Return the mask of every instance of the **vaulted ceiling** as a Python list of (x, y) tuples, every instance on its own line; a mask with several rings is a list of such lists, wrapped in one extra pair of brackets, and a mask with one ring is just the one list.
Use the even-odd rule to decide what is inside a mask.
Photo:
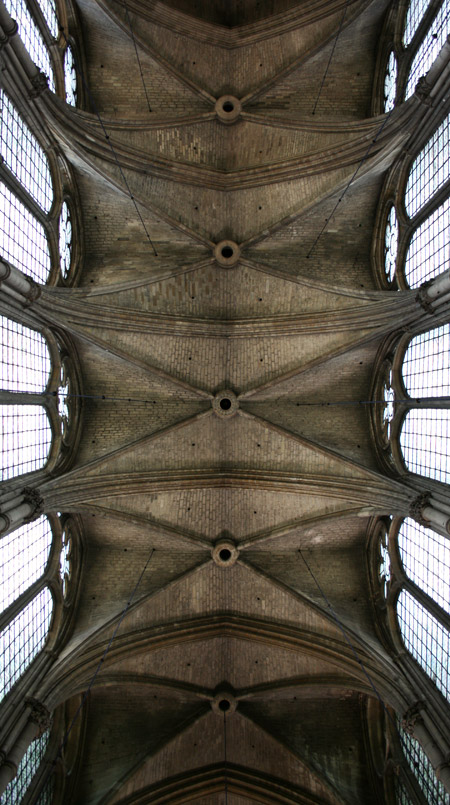
[[(47, 483), (46, 496), (79, 516), (85, 534), (74, 634), (45, 682), (55, 706), (66, 701), (68, 724), (118, 624), (118, 629), (68, 743), (65, 802), (82, 805), (157, 802), (234, 803), (374, 803), (386, 801), (378, 771), (384, 755), (383, 718), (359, 659), (387, 697), (391, 663), (377, 636), (367, 574), (367, 528), (382, 499), (389, 512), (389, 484), (378, 472), (367, 407), (377, 349), (396, 322), (376, 284), (370, 250), (377, 203), (385, 172), (409, 136), (411, 107), (397, 109), (382, 130), (372, 102), (377, 52), (388, 0), (151, 1), (77, 0), (84, 51), (85, 111), (69, 108), (53, 95), (45, 100), (46, 121), (73, 166), (79, 192), (83, 254), (77, 290), (46, 289), (37, 305), (71, 334), (81, 367), (84, 394), (83, 429), (71, 473)], [(222, 566), (214, 548), (222, 540), (231, 556)], [(229, 95), (236, 118), (229, 124), (223, 98)], [(118, 621), (133, 593), (125, 619)]]

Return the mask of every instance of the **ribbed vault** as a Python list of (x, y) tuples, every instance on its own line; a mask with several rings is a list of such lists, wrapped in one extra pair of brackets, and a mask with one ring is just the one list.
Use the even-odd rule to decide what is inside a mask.
[[(63, 797), (71, 805), (119, 805), (156, 802), (369, 804), (385, 801), (376, 758), (383, 757), (383, 713), (366, 672), (389, 704), (401, 702), (406, 694), (376, 634), (366, 567), (366, 534), (372, 513), (406, 512), (413, 493), (380, 473), (371, 439), (367, 406), (375, 358), (381, 341), (399, 320), (406, 324), (416, 315), (413, 293), (391, 294), (377, 290), (369, 251), (377, 203), (386, 170), (424, 114), (416, 97), (394, 111), (387, 123), (371, 113), (377, 48), (388, 0), (337, 2), (207, 2), (191, 0), (127, 4), (79, 0), (90, 99), (85, 111), (70, 109), (47, 92), (40, 101), (48, 126), (75, 169), (82, 205), (84, 258), (78, 289), (46, 288), (35, 307), (48, 323), (68, 329), (79, 354), (85, 392), (83, 433), (72, 470), (41, 488), (50, 506), (81, 513), (87, 547), (73, 635), (47, 677), (42, 694), (51, 707), (66, 703), (69, 714), (90, 681), (151, 552), (151, 558), (82, 711), (82, 727), (71, 732), (68, 745), (74, 760)], [(215, 111), (216, 100), (227, 93), (242, 101), (242, 113), (232, 125), (222, 123)], [(214, 246), (224, 239), (240, 245), (240, 260), (228, 269), (215, 260)], [(219, 567), (211, 553), (219, 539), (237, 548), (237, 561)], [(226, 691), (237, 704), (235, 712), (217, 715), (211, 704)], [(221, 413), (213, 399), (227, 389), (237, 410)], [(150, 111), (136, 60), (133, 36), (140, 55)], [(145, 230), (125, 185), (125, 179), (142, 216)], [(333, 59), (319, 94), (333, 47)]]

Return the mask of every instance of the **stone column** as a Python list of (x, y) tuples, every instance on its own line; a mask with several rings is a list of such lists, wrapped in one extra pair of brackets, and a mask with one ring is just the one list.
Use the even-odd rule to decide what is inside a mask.
[(432, 500), (430, 492), (425, 492), (420, 494), (410, 505), (409, 515), (415, 519), (420, 524), (426, 527), (430, 527), (450, 540), (450, 517), (449, 513), (442, 510), (440, 503)]
[(40, 738), (46, 730), (50, 728), (51, 724), (51, 715), (45, 706), (35, 699), (31, 699), (26, 702), (31, 709), (27, 723), (12, 746), (7, 752), (3, 751), (0, 752), (0, 796), (2, 795), (9, 784), (17, 774), (18, 767), (29, 746), (33, 740)]
[(424, 702), (416, 702), (405, 714), (402, 720), (402, 726), (404, 730), (418, 740), (431, 763), (435, 771), (437, 779), (444, 785), (446, 791), (450, 793), (450, 748), (445, 757), (435, 741), (428, 728), (423, 717), (424, 706)]
[(38, 518), (43, 512), (44, 502), (38, 489), (27, 487), (18, 494), (0, 504), (0, 538), (7, 535), (21, 525), (32, 521)]
[(25, 276), (22, 272), (1, 258), (0, 263), (0, 286), (6, 294), (22, 304), (28, 306), (39, 297), (41, 291), (39, 286), (30, 278)]

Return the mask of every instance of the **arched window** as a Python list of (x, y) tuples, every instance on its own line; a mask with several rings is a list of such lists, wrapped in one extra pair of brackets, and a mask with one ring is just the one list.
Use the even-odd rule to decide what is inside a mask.
[[(5, 5), (11, 17), (17, 21), (19, 34), (30, 56), (34, 62), (39, 68), (49, 79), (49, 88), (54, 92), (55, 86), (54, 73), (49, 53), (43, 37), (24, 0), (5, 0)], [(45, 17), (44, 6), (47, 10), (50, 4), (48, 0), (44, 0), (44, 3), (40, 3), (42, 9)]]
[(421, 525), (412, 519), (407, 517), (402, 523), (399, 529), (397, 538), (401, 561), (405, 574), (416, 586), (422, 590), (450, 615), (450, 592), (449, 588), (450, 570), (450, 540), (432, 530)]
[(0, 655), (4, 659), (0, 673), (0, 700), (4, 697), (43, 647), (50, 627), (53, 609), (53, 598), (49, 588), (45, 586), (19, 613), (6, 627), (0, 634)]
[(403, 380), (407, 393), (412, 397), (429, 397), (450, 396), (450, 325), (446, 324), (416, 336), (412, 338), (404, 354), (402, 365), (402, 372)]
[(444, 409), (421, 408), (408, 410), (404, 419), (400, 435), (400, 446), (406, 466), (411, 472), (441, 481), (445, 483), (450, 483), (450, 468), (448, 461), (450, 442), (450, 410)]
[(23, 593), (34, 583), (38, 581), (44, 573), (48, 561), (53, 539), (53, 533), (48, 517), (41, 516), (38, 520), (25, 524), (0, 540), (0, 565), (2, 569), (2, 574), (0, 586), (0, 613), (5, 610)]
[(430, 611), (407, 590), (403, 589), (400, 593), (397, 604), (397, 616), (403, 641), (407, 649), (446, 698), (450, 702), (450, 671), (449, 667), (450, 655), (450, 635), (447, 629), (432, 615)]
[(444, 0), (441, 5), (431, 24), (425, 34), (418, 48), (411, 65), (406, 88), (406, 98), (409, 98), (413, 93), (420, 78), (426, 75), (442, 48), (450, 32), (449, 7), (449, 0)]
[(386, 68), (384, 84), (384, 111), (389, 112), (394, 108), (397, 90), (397, 79), (398, 71), (397, 60), (393, 50), (390, 54)]
[(45, 283), (49, 277), (51, 265), (48, 243), (45, 228), (11, 190), (4, 183), (0, 181), (0, 194), (1, 198), (0, 211), (1, 254), (8, 261), (38, 282)]
[(412, 218), (432, 199), (435, 194), (450, 177), (449, 158), (450, 114), (443, 121), (414, 160), (410, 169), (405, 191), (405, 206), (408, 216)]
[(50, 377), (51, 363), (47, 342), (40, 333), (3, 316), (0, 316), (0, 350), (1, 354), (0, 375), (0, 388), (5, 391), (20, 392), (32, 392), (39, 393), (45, 390)]
[(5, 164), (24, 188), (42, 208), (45, 212), (49, 212), (53, 201), (53, 191), (52, 180), (48, 161), (42, 148), (18, 112), (5, 92), (0, 87), (0, 106), (1, 112), (0, 135), (2, 154)]
[(45, 409), (38, 405), (24, 405), (6, 404), (0, 406), (0, 413), (2, 425), (1, 466), (1, 480), (6, 480), (15, 476), (40, 469), (45, 465), (48, 457), (52, 440), (52, 432), (50, 422)]
[[(398, 730), (402, 749), (410, 769), (422, 791), (426, 802), (430, 805), (448, 805), (450, 798), (441, 782), (437, 779), (432, 766), (426, 755), (418, 742), (398, 724)], [(407, 793), (404, 785), (400, 778), (398, 786), (399, 793), (403, 798), (398, 798), (399, 803), (408, 805), (411, 801)]]
[(65, 93), (67, 103), (73, 106), (77, 106), (77, 77), (74, 58), (72, 49), (69, 43), (64, 54), (64, 71)]
[[(3, 805), (17, 805), (21, 803), (45, 755), (48, 745), (51, 732), (47, 731), (40, 737), (31, 743), (18, 767), (17, 774), (8, 786), (2, 798)], [(51, 799), (43, 799), (39, 798), (38, 805), (50, 805)], [(51, 780), (49, 784), (40, 795), (44, 794), (47, 787), (51, 795)]]
[(450, 265), (450, 236), (449, 232), (450, 218), (450, 199), (446, 199), (441, 205), (426, 218), (414, 232), (407, 252), (404, 269), (405, 278), (408, 285), (413, 288), (418, 287), (424, 282), (436, 276), (446, 270)]
[(406, 16), (403, 37), (403, 43), (405, 47), (409, 46), (430, 3), (430, 0), (412, 0), (409, 4)]

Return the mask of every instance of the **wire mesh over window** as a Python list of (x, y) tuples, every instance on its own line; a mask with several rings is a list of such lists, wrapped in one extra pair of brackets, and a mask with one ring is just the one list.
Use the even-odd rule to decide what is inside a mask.
[(405, 462), (410, 471), (446, 483), (450, 483), (450, 463), (448, 459), (450, 447), (449, 441), (450, 435), (450, 409), (434, 409), (428, 408), (426, 409), (413, 409), (408, 412), (404, 420), (400, 436), (400, 444)]
[(450, 541), (433, 530), (420, 525), (412, 519), (408, 518), (403, 521), (398, 534), (398, 542), (402, 563), (408, 577), (448, 613), (450, 614)]
[(444, 0), (438, 12), (425, 35), (421, 43), (413, 60), (409, 73), (406, 91), (406, 99), (412, 95), (420, 78), (426, 75), (437, 57), (444, 44), (450, 32), (450, 0)]
[(46, 212), (51, 209), (53, 198), (53, 191), (51, 175), (47, 159), (42, 148), (4, 91), (0, 89), (0, 130), (1, 154), (7, 166), (25, 189)]
[(17, 21), (18, 25), (18, 32), (31, 58), (37, 66), (49, 78), (49, 87), (53, 92), (55, 88), (54, 75), (49, 54), (42, 35), (39, 30), (27, 7), (25, 0), (4, 0), (7, 9), (11, 17)]
[[(48, 731), (30, 744), (18, 767), (16, 776), (7, 787), (2, 799), (2, 805), (19, 805), (22, 801), (44, 757), (49, 742), (50, 732)], [(50, 805), (52, 799), (42, 800), (42, 805)], [(40, 797), (37, 803), (41, 803)]]
[(450, 325), (447, 324), (416, 336), (411, 341), (405, 353), (402, 368), (403, 380), (408, 393), (412, 398), (450, 396)]
[(72, 106), (76, 106), (77, 100), (77, 78), (75, 64), (72, 49), (68, 44), (64, 56), (64, 72), (65, 86), (66, 102)]
[(397, 615), (402, 637), (407, 649), (435, 684), (444, 696), (450, 701), (450, 671), (449, 667), (450, 655), (450, 635), (443, 625), (404, 588), (400, 593), (397, 603)]
[(51, 360), (46, 340), (40, 333), (5, 317), (0, 316), (0, 389), (15, 392), (30, 392), (39, 393), (45, 391), (51, 370)]
[(37, 281), (43, 284), (48, 278), (50, 270), (50, 256), (46, 234), (43, 226), (9, 189), (4, 183), (0, 182), (0, 227), (1, 255), (15, 266)]
[(450, 115), (448, 115), (441, 124), (415, 159), (409, 173), (405, 194), (405, 207), (410, 218), (414, 217), (450, 177), (449, 156), (450, 122)]
[(391, 52), (386, 69), (384, 84), (384, 111), (389, 112), (394, 108), (395, 104), (397, 81), (397, 74), (398, 70), (397, 65), (397, 60), (393, 51)]
[(408, 9), (406, 17), (403, 38), (403, 43), (406, 47), (410, 44), (419, 25), (427, 9), (430, 4), (430, 0), (411, 0)]
[[(450, 796), (446, 791), (441, 782), (437, 779), (432, 766), (417, 740), (399, 726), (399, 733), (402, 746), (405, 757), (418, 783), (424, 794), (425, 800), (429, 805), (450, 805)], [(410, 799), (398, 801), (409, 803)]]
[(415, 231), (412, 237), (405, 260), (405, 277), (408, 284), (412, 289), (418, 287), (425, 281), (433, 278), (447, 269), (450, 265), (450, 200), (446, 199), (444, 203), (433, 212)]
[(6, 404), (0, 406), (2, 426), (1, 457), (1, 480), (6, 480), (21, 474), (40, 469), (45, 465), (49, 452), (52, 439), (51, 427), (45, 409), (39, 405), (24, 405)]
[(54, 39), (57, 39), (59, 31), (59, 27), (57, 15), (56, 10), (56, 5), (54, 0), (37, 0), (40, 7), (50, 32)]
[(45, 587), (8, 625), (0, 634), (0, 655), (2, 659), (0, 666), (0, 701), (6, 695), (14, 684), (21, 676), (44, 645), (50, 626), (53, 608), (53, 599), (49, 589)]
[(43, 575), (48, 561), (52, 540), (52, 531), (47, 517), (41, 516), (38, 520), (24, 525), (0, 540), (0, 565), (2, 569), (0, 579), (0, 613), (4, 610)]

